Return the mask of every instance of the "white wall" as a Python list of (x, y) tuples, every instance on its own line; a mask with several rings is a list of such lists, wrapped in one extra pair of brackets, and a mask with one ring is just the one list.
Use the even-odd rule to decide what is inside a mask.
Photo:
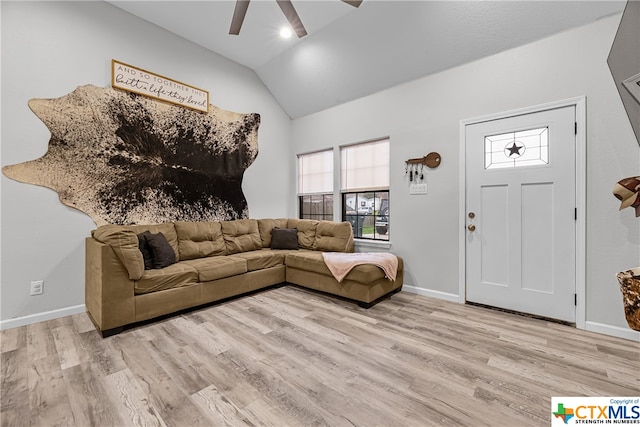
[[(2, 104), (1, 156), (3, 166), (38, 158), (46, 152), (50, 135), (46, 127), (28, 108), (27, 101), (32, 98), (55, 98), (65, 95), (80, 85), (91, 84), (104, 87), (110, 85), (110, 60), (114, 58), (210, 91), (211, 103), (224, 109), (245, 113), (261, 113), (262, 123), (259, 130), (259, 154), (255, 162), (246, 172), (243, 186), (252, 218), (290, 216), (295, 212), (290, 165), (286, 160), (291, 155), (290, 120), (252, 71), (103, 2), (48, 2), (1, 2)], [(12, 319), (53, 311), (52, 317), (84, 308), (84, 240), (96, 226), (89, 217), (60, 203), (55, 192), (45, 188), (15, 182), (1, 175), (1, 209), (2, 247), (0, 293), (0, 327), (12, 327), (19, 322)], [(43, 296), (28, 296), (31, 280), (45, 280)]]
[[(1, 36), (1, 165), (13, 164), (42, 156), (48, 147), (49, 131), (27, 107), (28, 99), (61, 97), (82, 84), (108, 85), (110, 60), (115, 58), (211, 91), (211, 103), (232, 111), (261, 113), (262, 119), (259, 135), (260, 155), (245, 174), (244, 187), (252, 218), (295, 215), (294, 154), (386, 136), (391, 136), (392, 251), (406, 258), (405, 284), (419, 292), (453, 298), (458, 294), (458, 192), (459, 120), (580, 96), (587, 95), (587, 327), (609, 333), (627, 332), (615, 273), (640, 264), (640, 222), (629, 208), (618, 213), (618, 203), (611, 194), (611, 186), (622, 177), (640, 174), (640, 152), (605, 61), (620, 18), (614, 17), (422, 79), (294, 121), (292, 137), (291, 122), (253, 72), (102, 2), (0, 2)], [(52, 190), (16, 182), (1, 176), (0, 327), (16, 326), (12, 319), (58, 310), (53, 316), (81, 307), (84, 302), (84, 239), (95, 226), (90, 218), (61, 204)], [(428, 196), (409, 196), (403, 161), (433, 151), (442, 154), (443, 166), (427, 172)], [(31, 280), (45, 280), (45, 295), (32, 298), (27, 294)]]
[[(386, 136), (391, 137), (391, 251), (405, 258), (405, 285), (416, 292), (458, 300), (459, 126), (461, 120), (585, 95), (587, 99), (587, 246), (586, 320), (588, 329), (629, 337), (639, 337), (630, 331), (624, 318), (622, 299), (614, 273), (640, 265), (640, 220), (634, 217), (632, 209), (618, 212), (619, 203), (610, 192), (615, 182), (624, 177), (640, 174), (640, 149), (633, 134), (606, 62), (621, 17), (617, 15), (598, 22), (403, 85), (293, 121), (293, 139), (296, 152), (304, 152)], [(426, 173), (429, 195), (410, 197), (404, 173), (404, 160), (423, 156), (432, 151), (440, 152), (443, 165)]]

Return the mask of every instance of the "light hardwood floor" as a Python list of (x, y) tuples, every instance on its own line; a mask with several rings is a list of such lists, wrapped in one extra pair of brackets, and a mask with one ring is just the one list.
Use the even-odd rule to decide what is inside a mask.
[(264, 426), (422, 426), (435, 425), (548, 426), (551, 421), (551, 396), (640, 396), (640, 343), (582, 331), (566, 326), (479, 307), (461, 305), (401, 292), (366, 311), (357, 305), (294, 287), (282, 287), (136, 327), (102, 340), (85, 314), (1, 331), (1, 425), (6, 426), (44, 426), (63, 425), (86, 426)]

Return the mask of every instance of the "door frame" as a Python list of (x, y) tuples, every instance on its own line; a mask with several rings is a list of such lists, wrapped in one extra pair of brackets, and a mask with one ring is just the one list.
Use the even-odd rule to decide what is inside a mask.
[(576, 258), (575, 270), (576, 286), (576, 328), (581, 329), (586, 329), (586, 182), (586, 96), (581, 96), (558, 101), (497, 113), (461, 120), (459, 132), (460, 136), (459, 145), (460, 155), (459, 172), (459, 280), (458, 303), (466, 302), (466, 176), (466, 127), (474, 124), (553, 109), (575, 106), (577, 128), (575, 154), (576, 166), (575, 170), (576, 202), (577, 213), (575, 238)]

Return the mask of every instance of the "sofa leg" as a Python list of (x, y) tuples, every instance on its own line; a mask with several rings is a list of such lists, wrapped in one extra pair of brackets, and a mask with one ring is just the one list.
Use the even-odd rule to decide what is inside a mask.
[(399, 292), (400, 292), (401, 288), (397, 288), (384, 295), (373, 301), (368, 303), (364, 302), (358, 302), (358, 306), (365, 309), (368, 309), (372, 307), (383, 300), (384, 300)]
[(103, 339), (111, 336), (119, 334), (123, 329), (122, 325), (121, 327), (111, 328), (113, 329), (101, 330), (100, 333)]
[(379, 299), (372, 302), (367, 303), (363, 302), (358, 302), (358, 306), (365, 309), (368, 309), (372, 307), (378, 302), (379, 302)]

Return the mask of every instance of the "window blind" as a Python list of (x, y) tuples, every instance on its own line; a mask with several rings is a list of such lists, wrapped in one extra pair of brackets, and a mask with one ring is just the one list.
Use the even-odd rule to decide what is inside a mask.
[(329, 193), (333, 193), (333, 150), (326, 150), (324, 151), (298, 155), (298, 194)]
[(341, 190), (346, 190), (350, 191), (357, 190), (385, 188), (389, 188), (389, 139), (384, 139), (365, 143), (341, 147)]

